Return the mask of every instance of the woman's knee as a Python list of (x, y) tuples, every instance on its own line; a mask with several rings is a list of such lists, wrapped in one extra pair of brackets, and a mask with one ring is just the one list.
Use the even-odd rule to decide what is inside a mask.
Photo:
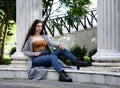
[(63, 49), (65, 50), (63, 50), (59, 48), (58, 47), (58, 51), (62, 53), (66, 51), (68, 50), (65, 48)]
[(50, 55), (50, 59), (58, 59), (56, 55)]

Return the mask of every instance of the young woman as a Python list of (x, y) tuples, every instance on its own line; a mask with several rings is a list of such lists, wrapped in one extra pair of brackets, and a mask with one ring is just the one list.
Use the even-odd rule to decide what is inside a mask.
[[(72, 82), (72, 80), (66, 73), (62, 67), (58, 60), (59, 59), (58, 56), (62, 55), (62, 54), (66, 56), (68, 58), (73, 62), (76, 64), (78, 70), (81, 66), (89, 65), (89, 63), (78, 60), (76, 56), (75, 56), (69, 51), (61, 44), (53, 42), (47, 35), (45, 30), (43, 26), (43, 22), (37, 19), (33, 22), (33, 23), (27, 34), (25, 41), (23, 45), (23, 49), (22, 47), (23, 53), (27, 56), (28, 56), (32, 58), (32, 61), (35, 66), (53, 66), (55, 70), (59, 73), (59, 81), (70, 82)], [(57, 47), (56, 48), (56, 50), (52, 52), (51, 53), (50, 48), (49, 46)]]

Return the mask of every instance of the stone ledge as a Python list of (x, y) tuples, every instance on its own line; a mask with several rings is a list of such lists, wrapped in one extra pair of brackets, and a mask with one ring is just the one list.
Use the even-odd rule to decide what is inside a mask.
[(106, 67), (104, 66), (109, 67), (120, 67), (120, 63), (118, 62), (105, 62), (107, 63), (103, 62), (93, 62), (92, 65), (95, 66), (99, 66), (104, 67), (102, 66)]
[(16, 66), (12, 65), (0, 65), (0, 71), (26, 71), (28, 69), (24, 67), (19, 67), (18, 65), (18, 67), (15, 65)]
[[(92, 69), (90, 68), (92, 67), (88, 68), (87, 69), (86, 68), (81, 68), (81, 70), (79, 70), (79, 71), (75, 69), (76, 70), (66, 70), (67, 74), (72, 78), (74, 82), (90, 83), (95, 84), (100, 84), (109, 85), (120, 86), (120, 73), (118, 72), (112, 72), (105, 70), (107, 71), (100, 71), (100, 68), (98, 72), (97, 69), (93, 70), (89, 70), (87, 71), (85, 70), (90, 69)], [(58, 80), (59, 74), (58, 76), (58, 72), (57, 74), (54, 70), (49, 70), (47, 74), (47, 75), (46, 79), (49, 80)], [(86, 69), (84, 70), (82, 69)]]
[[(72, 78), (74, 82), (92, 83), (97, 84), (111, 85), (120, 86), (120, 71), (118, 71), (120, 68), (120, 67), (96, 67), (90, 66), (92, 67), (81, 67), (80, 70), (77, 70), (76, 67), (71, 67), (74, 69), (69, 70), (71, 69), (67, 69), (66, 71), (68, 75)], [(13, 67), (10, 65), (3, 65), (1, 66), (0, 64), (0, 78), (20, 78), (25, 79), (29, 78), (27, 76), (27, 69), (25, 68), (17, 68)], [(46, 77), (45, 78), (45, 79), (50, 80), (56, 80), (58, 81), (59, 74), (53, 69), (49, 69)]]

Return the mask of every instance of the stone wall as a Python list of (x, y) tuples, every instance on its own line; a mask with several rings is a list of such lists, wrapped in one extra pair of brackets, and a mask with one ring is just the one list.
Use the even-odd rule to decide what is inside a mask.
[(97, 39), (96, 41), (97, 37), (96, 39), (97, 35), (97, 28), (96, 27), (94, 28), (85, 30), (81, 30), (81, 31), (68, 34), (66, 34), (62, 36), (53, 37), (53, 40), (56, 41), (60, 42), (61, 43), (67, 48), (69, 49), (71, 47), (77, 44), (82, 47), (85, 45), (85, 47), (89, 49), (90, 50), (91, 49), (95, 49), (97, 46)]

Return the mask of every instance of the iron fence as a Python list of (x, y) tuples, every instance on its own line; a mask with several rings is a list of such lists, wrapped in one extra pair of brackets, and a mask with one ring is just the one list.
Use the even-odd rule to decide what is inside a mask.
[(49, 18), (48, 22), (47, 20), (46, 28), (47, 32), (48, 32), (53, 36), (55, 36), (56, 31), (58, 31), (58, 34), (63, 35), (65, 33), (71, 33), (71, 30), (72, 32), (74, 28), (74, 31), (78, 31), (82, 29), (86, 29), (85, 30), (90, 28), (94, 28), (92, 27), (97, 26), (97, 10), (95, 9), (93, 9), (89, 11), (88, 12), (85, 16), (81, 17), (83, 18), (78, 19), (79, 21), (78, 22), (74, 22), (74, 24), (72, 28), (70, 25), (68, 25), (65, 19), (65, 16), (67, 15), (63, 14), (50, 17)]

